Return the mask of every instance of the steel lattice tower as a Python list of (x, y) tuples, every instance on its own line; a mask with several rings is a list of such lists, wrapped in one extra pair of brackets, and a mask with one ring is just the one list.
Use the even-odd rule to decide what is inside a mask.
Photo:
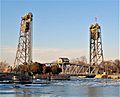
[(90, 57), (89, 62), (90, 60), (90, 65), (95, 66), (97, 66), (104, 60), (103, 55), (102, 44), (101, 29), (100, 25), (97, 23), (96, 22), (96, 17), (95, 19), (95, 23), (91, 25), (89, 29), (90, 31)]
[(19, 36), (19, 41), (17, 49), (16, 56), (14, 64), (14, 67), (18, 66), (22, 64), (28, 64), (32, 62), (32, 26), (33, 16), (31, 12), (28, 13), (21, 17), (21, 24)]

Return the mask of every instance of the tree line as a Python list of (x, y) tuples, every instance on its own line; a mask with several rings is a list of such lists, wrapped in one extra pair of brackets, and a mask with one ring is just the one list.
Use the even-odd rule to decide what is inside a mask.
[(15, 68), (14, 69), (13, 71), (17, 73), (28, 73), (28, 75), (33, 76), (31, 75), (40, 74), (45, 74), (49, 73), (54, 74), (58, 74), (63, 71), (61, 70), (63, 69), (59, 68), (59, 65), (55, 64), (53, 64), (49, 66), (45, 65), (47, 64), (42, 64), (38, 62), (34, 62), (30, 64), (25, 63), (23, 64), (22, 64)]
[[(0, 65), (0, 72), (11, 72), (24, 73), (28, 73), (29, 75), (40, 74), (44, 74), (48, 73), (55, 74), (60, 74), (58, 73), (62, 72), (62, 70), (59, 66), (58, 64), (52, 64), (49, 66), (45, 65), (47, 64), (42, 64), (38, 62), (34, 62), (30, 64), (25, 63), (18, 66), (14, 68), (4, 61), (3, 63), (1, 60)], [(120, 60), (118, 59), (114, 60), (104, 61), (98, 65), (99, 70), (98, 71), (99, 74), (103, 74), (101, 73), (106, 72), (106, 74), (120, 74)], [(83, 57), (72, 59), (71, 58), (70, 63), (75, 64), (79, 64), (87, 66), (89, 66), (89, 64), (87, 62), (87, 58), (83, 56)]]

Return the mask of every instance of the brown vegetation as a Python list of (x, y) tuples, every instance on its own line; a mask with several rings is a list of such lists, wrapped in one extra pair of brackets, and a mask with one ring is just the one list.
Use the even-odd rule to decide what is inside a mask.
[(70, 63), (76, 64), (87, 65), (88, 65), (87, 62), (87, 58), (84, 56), (79, 57), (81, 58), (75, 58), (70, 60)]
[(52, 74), (58, 74), (63, 71), (61, 70), (63, 69), (59, 68), (60, 67), (56, 64), (53, 64), (51, 67)]
[(1, 60), (0, 65), (0, 72), (11, 72), (12, 68), (9, 64), (4, 61), (3, 63)]
[(15, 69), (16, 72), (21, 73), (28, 73), (29, 75), (40, 74), (52, 73), (53, 74), (58, 74), (62, 71), (60, 67), (59, 69), (59, 66), (56, 64), (55, 64), (51, 66), (47, 66), (44, 64), (39, 63), (37, 62), (33, 62), (35, 63), (28, 64), (20, 65), (16, 68)]
[(117, 59), (113, 61), (109, 60), (111, 61), (106, 61), (102, 62), (99, 66), (99, 72), (100, 74), (104, 72), (106, 72), (106, 74), (119, 74), (120, 72), (120, 60)]

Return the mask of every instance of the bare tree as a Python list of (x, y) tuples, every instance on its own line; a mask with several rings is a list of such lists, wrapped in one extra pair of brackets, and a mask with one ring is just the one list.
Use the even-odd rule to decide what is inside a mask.
[(75, 58), (70, 60), (71, 63), (76, 64), (87, 65), (87, 58), (84, 56), (79, 57), (81, 58)]
[(2, 60), (0, 63), (0, 72), (11, 72), (12, 68), (6, 61), (3, 62)]

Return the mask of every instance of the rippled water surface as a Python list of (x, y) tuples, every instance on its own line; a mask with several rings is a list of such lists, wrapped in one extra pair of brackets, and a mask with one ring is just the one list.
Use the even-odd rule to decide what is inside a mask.
[(16, 84), (0, 84), (0, 97), (120, 97), (120, 79), (88, 79), (89, 78), (83, 79), (78, 78), (74, 78), (68, 81), (52, 81), (47, 84), (28, 84), (24, 85)]

